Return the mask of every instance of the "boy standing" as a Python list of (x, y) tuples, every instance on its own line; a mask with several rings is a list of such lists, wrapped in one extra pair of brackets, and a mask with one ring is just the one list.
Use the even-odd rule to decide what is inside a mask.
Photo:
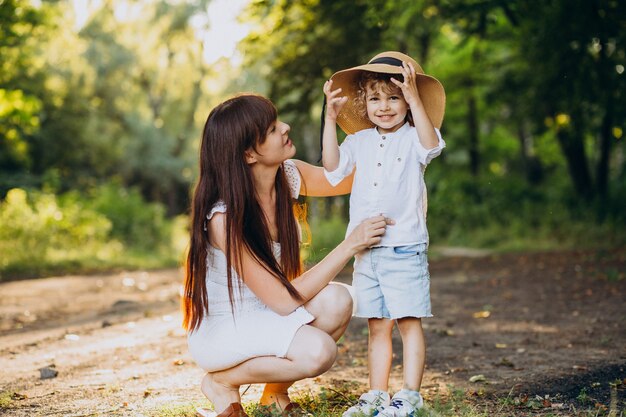
[[(368, 362), (370, 390), (361, 396), (358, 403), (347, 410), (342, 416), (347, 417), (360, 415), (386, 417), (411, 417), (424, 403), (419, 391), (425, 365), (425, 342), (421, 322), (421, 317), (432, 317), (430, 301), (430, 281), (427, 258), (428, 236), (426, 225), (426, 193), (424, 171), (429, 162), (440, 154), (445, 144), (439, 132), (445, 108), (445, 93), (440, 81), (427, 75), (413, 59), (399, 52), (384, 52), (371, 59), (368, 64), (337, 72), (324, 84), (327, 106), (324, 120), (322, 157), (327, 178), (331, 184), (337, 184), (356, 167), (350, 202), (350, 218), (347, 234), (365, 218), (381, 214), (394, 220), (396, 225), (388, 227), (380, 245), (357, 254), (355, 258), (353, 281), (357, 301), (356, 316), (368, 318), (369, 336)], [(390, 398), (388, 391), (388, 382), (392, 359), (392, 332), (395, 320), (398, 325), (403, 345), (403, 389)], [(335, 123), (349, 135), (338, 147)]]

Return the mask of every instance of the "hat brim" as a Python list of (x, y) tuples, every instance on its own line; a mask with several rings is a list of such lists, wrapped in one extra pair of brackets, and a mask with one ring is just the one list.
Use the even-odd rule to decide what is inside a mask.
[[(331, 78), (333, 82), (333, 89), (342, 88), (342, 95), (349, 98), (337, 117), (337, 124), (347, 135), (375, 126), (360, 110), (355, 101), (358, 88), (357, 82), (360, 72), (365, 71), (393, 74), (402, 74), (402, 67), (385, 64), (367, 64), (336, 72)], [(445, 91), (441, 83), (435, 77), (420, 73), (416, 73), (416, 80), (419, 93), (426, 112), (435, 128), (441, 128), (445, 111)]]

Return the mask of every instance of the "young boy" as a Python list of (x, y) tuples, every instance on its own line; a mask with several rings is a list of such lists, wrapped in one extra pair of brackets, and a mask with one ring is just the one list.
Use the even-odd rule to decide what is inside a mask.
[[(423, 406), (423, 400), (419, 392), (425, 364), (425, 342), (421, 322), (421, 317), (432, 317), (430, 299), (430, 281), (427, 258), (428, 234), (426, 227), (426, 194), (424, 174), (426, 165), (446, 147), (438, 129), (441, 125), (445, 108), (445, 93), (440, 81), (427, 75), (413, 59), (399, 52), (384, 52), (371, 59), (368, 64), (337, 72), (324, 85), (327, 106), (324, 120), (322, 157), (326, 175), (331, 184), (336, 184), (356, 168), (350, 201), (350, 218), (347, 234), (366, 217), (382, 214), (394, 220), (396, 225), (388, 226), (380, 244), (355, 256), (353, 282), (357, 304), (355, 316), (368, 318), (369, 336), (369, 376), (370, 390), (362, 395), (357, 403), (344, 412), (343, 417), (359, 416), (398, 417), (412, 416), (415, 411)], [(395, 320), (398, 325), (403, 345), (403, 388), (391, 398), (387, 390), (392, 358), (392, 332)], [(336, 122), (348, 135), (339, 148), (337, 141)]]

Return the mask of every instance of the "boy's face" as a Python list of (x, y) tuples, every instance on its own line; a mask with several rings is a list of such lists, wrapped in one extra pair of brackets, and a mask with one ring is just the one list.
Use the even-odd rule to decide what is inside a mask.
[(366, 97), (365, 97), (367, 113), (369, 120), (377, 126), (380, 134), (395, 132), (405, 123), (408, 110), (408, 105), (402, 95), (401, 91), (394, 85), (385, 85), (381, 82), (373, 84), (371, 83), (366, 86)]

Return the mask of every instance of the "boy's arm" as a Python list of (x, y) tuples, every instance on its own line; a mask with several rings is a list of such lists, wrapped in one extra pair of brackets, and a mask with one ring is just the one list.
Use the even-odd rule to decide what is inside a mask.
[(422, 146), (427, 150), (433, 149), (439, 145), (439, 139), (436, 133), (433, 125), (425, 110), (424, 106), (421, 100), (417, 86), (415, 70), (412, 65), (403, 62), (403, 70), (402, 74), (404, 78), (404, 83), (392, 78), (392, 82), (401, 88), (405, 99), (410, 108), (419, 140)]
[(323, 146), (322, 155), (322, 162), (324, 169), (330, 172), (334, 171), (339, 165), (340, 156), (336, 130), (336, 123), (337, 117), (342, 107), (347, 101), (347, 97), (338, 96), (342, 89), (331, 90), (332, 86), (332, 79), (325, 82), (323, 89), (326, 99), (326, 108), (322, 141)]

